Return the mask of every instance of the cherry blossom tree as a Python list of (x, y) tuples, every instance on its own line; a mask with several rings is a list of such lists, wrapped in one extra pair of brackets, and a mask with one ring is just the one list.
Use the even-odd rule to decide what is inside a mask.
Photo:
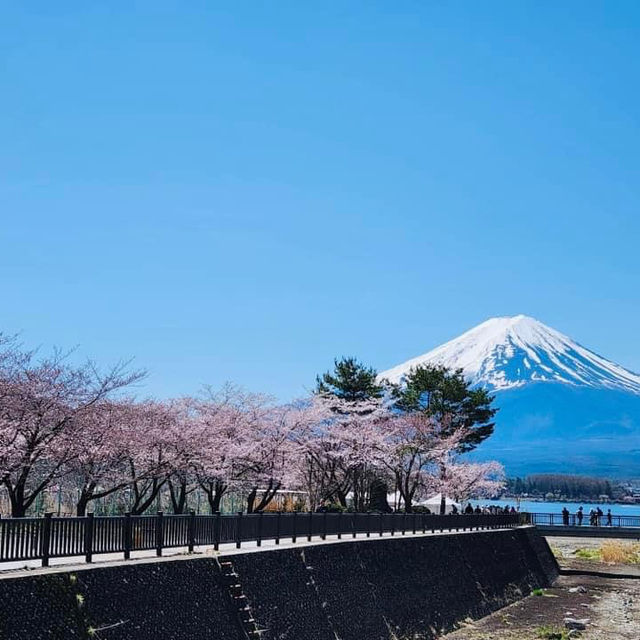
[(503, 466), (495, 461), (484, 462), (480, 463), (453, 461), (444, 466), (444, 473), (435, 484), (441, 492), (451, 496), (457, 501), (467, 500), (472, 497), (492, 497), (504, 488), (506, 480)]
[(380, 457), (383, 434), (378, 424), (387, 411), (381, 398), (368, 398), (355, 400), (347, 400), (336, 396), (316, 395), (311, 402), (312, 429), (308, 431), (303, 448), (305, 466), (302, 474), (309, 491), (314, 492), (314, 503), (324, 499), (336, 499), (343, 507), (347, 507), (347, 495), (352, 494), (354, 506), (357, 510), (364, 510), (367, 504), (369, 489), (373, 478), (382, 468)]
[(0, 405), (1, 481), (9, 496), (13, 517), (24, 516), (37, 497), (66, 472), (68, 463), (78, 454), (78, 433), (84, 417), (95, 405), (142, 378), (143, 372), (130, 372), (126, 363), (121, 363), (103, 373), (91, 362), (81, 365), (70, 364), (69, 355), (56, 351), (51, 357), (38, 359), (36, 352), (23, 352), (16, 348), (13, 356), (5, 360), (0, 358)]
[(231, 486), (236, 485), (240, 468), (238, 461), (245, 449), (247, 437), (245, 431), (247, 424), (245, 413), (247, 406), (263, 404), (261, 398), (247, 394), (243, 391), (230, 385), (225, 385), (219, 392), (207, 388), (203, 397), (193, 401), (193, 433), (194, 451), (190, 461), (197, 484), (204, 491), (211, 513), (219, 511), (222, 499)]
[(77, 516), (84, 516), (88, 505), (93, 501), (110, 495), (122, 489), (130, 484), (130, 478), (126, 472), (126, 464), (134, 443), (130, 429), (131, 424), (128, 418), (131, 412), (127, 401), (114, 402), (104, 401), (97, 404), (89, 411), (85, 412), (80, 421), (75, 440), (76, 454), (68, 463), (68, 472), (66, 479), (78, 485), (78, 495), (76, 510)]
[(289, 405), (263, 407), (259, 412), (252, 412), (245, 428), (245, 440), (243, 450), (238, 458), (239, 471), (238, 479), (248, 491), (247, 502), (247, 513), (261, 512), (271, 503), (281, 488), (291, 488), (299, 486), (300, 480), (298, 461), (301, 454), (301, 443), (302, 435), (309, 427), (310, 412), (308, 406), (295, 404)]
[(126, 456), (125, 467), (128, 480), (128, 500), (130, 512), (136, 516), (148, 510), (159, 497), (161, 491), (165, 486), (177, 465), (181, 464), (181, 448), (175, 444), (181, 437), (181, 425), (175, 405), (170, 402), (161, 402), (154, 400), (145, 400), (144, 402), (132, 403), (127, 407), (124, 419), (128, 421), (129, 443)]

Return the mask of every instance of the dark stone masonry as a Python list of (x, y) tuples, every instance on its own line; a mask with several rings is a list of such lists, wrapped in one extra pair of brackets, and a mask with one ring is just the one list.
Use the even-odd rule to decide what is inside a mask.
[[(447, 535), (363, 540), (222, 556), (220, 560), (232, 563), (233, 579), (224, 576), (215, 557), (199, 557), (86, 568), (74, 571), (0, 578), (0, 640), (88, 639), (111, 640), (246, 640), (251, 637), (267, 640), (348, 640), (431, 639), (468, 617), (479, 618), (529, 594), (535, 588), (547, 586), (557, 577), (558, 568), (545, 540), (530, 528)], [(250, 635), (256, 627), (264, 632)]]

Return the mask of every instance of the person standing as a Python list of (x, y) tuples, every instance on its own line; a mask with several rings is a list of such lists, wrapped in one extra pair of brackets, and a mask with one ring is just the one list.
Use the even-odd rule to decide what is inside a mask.
[(612, 527), (612, 516), (611, 509), (609, 508), (606, 515), (607, 523), (606, 521), (606, 526)]
[(576, 513), (577, 522), (578, 526), (581, 526), (582, 525), (583, 513), (583, 508), (581, 505)]
[(562, 519), (564, 527), (569, 525), (569, 514), (570, 516), (569, 510), (568, 510), (565, 505), (562, 510)]

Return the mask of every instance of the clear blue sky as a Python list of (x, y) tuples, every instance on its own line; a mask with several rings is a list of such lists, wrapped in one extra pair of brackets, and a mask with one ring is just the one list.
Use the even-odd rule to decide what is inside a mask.
[(301, 394), (338, 354), (354, 354), (381, 370), (420, 354), (493, 315), (530, 314), (627, 367), (640, 371), (639, 241), (640, 237), (640, 5), (636, 2), (228, 2), (147, 2), (3, 2), (0, 41), (0, 166), (2, 330), (21, 333), (27, 345), (79, 347), (78, 353), (105, 363), (131, 356), (151, 372), (144, 393), (166, 396), (196, 391), (201, 384), (229, 380), (285, 398)]

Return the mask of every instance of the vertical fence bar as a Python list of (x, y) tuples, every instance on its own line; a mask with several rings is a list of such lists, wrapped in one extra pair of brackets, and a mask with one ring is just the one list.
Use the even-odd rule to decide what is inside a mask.
[(339, 511), (338, 513), (337, 534), (337, 538), (340, 540), (342, 537), (343, 519), (343, 515), (342, 511)]
[(276, 517), (276, 531), (275, 544), (278, 545), (280, 544), (281, 521), (281, 511), (278, 511)]
[(221, 522), (220, 520), (221, 516), (220, 511), (215, 511), (214, 532), (214, 547), (215, 551), (219, 551), (220, 539)]
[(92, 562), (93, 545), (94, 531), (94, 514), (89, 512), (85, 520), (84, 543), (85, 556), (85, 560), (88, 564)]
[(189, 513), (188, 528), (188, 552), (193, 554), (195, 542), (195, 525), (196, 521), (195, 516), (195, 511), (191, 509)]
[(384, 514), (380, 511), (379, 518), (379, 536), (381, 537), (383, 536), (384, 524)]
[(156, 556), (160, 557), (162, 554), (163, 543), (164, 539), (163, 530), (163, 519), (164, 515), (162, 511), (158, 511), (155, 522), (155, 536)]
[(371, 529), (372, 519), (373, 513), (369, 512), (366, 519), (367, 524), (366, 531), (366, 537), (370, 539)]
[(415, 536), (416, 532), (416, 529), (417, 513), (414, 512), (413, 515), (412, 532)]
[(296, 543), (297, 539), (297, 513), (295, 510), (292, 515), (292, 543)]
[(243, 513), (242, 511), (238, 511), (236, 519), (237, 520), (236, 533), (236, 548), (239, 549), (241, 548), (242, 537), (241, 533), (242, 525)]
[(261, 510), (258, 515), (257, 524), (257, 533), (256, 538), (257, 546), (261, 548), (262, 542), (262, 531), (263, 517), (263, 513)]
[(49, 567), (49, 560), (50, 548), (51, 534), (52, 512), (48, 512), (44, 514), (41, 547), (42, 567)]
[(322, 524), (322, 529), (321, 538), (322, 540), (326, 540), (327, 532), (327, 517), (328, 519), (327, 511), (324, 511), (323, 515)]
[(124, 559), (126, 560), (130, 559), (131, 542), (132, 536), (131, 516), (131, 512), (126, 512), (125, 515), (123, 535)]
[(357, 534), (357, 530), (356, 523), (357, 514), (355, 512), (351, 514), (352, 536), (355, 540)]
[(312, 538), (312, 528), (313, 512), (309, 510), (308, 517), (308, 530), (307, 541), (311, 542)]

